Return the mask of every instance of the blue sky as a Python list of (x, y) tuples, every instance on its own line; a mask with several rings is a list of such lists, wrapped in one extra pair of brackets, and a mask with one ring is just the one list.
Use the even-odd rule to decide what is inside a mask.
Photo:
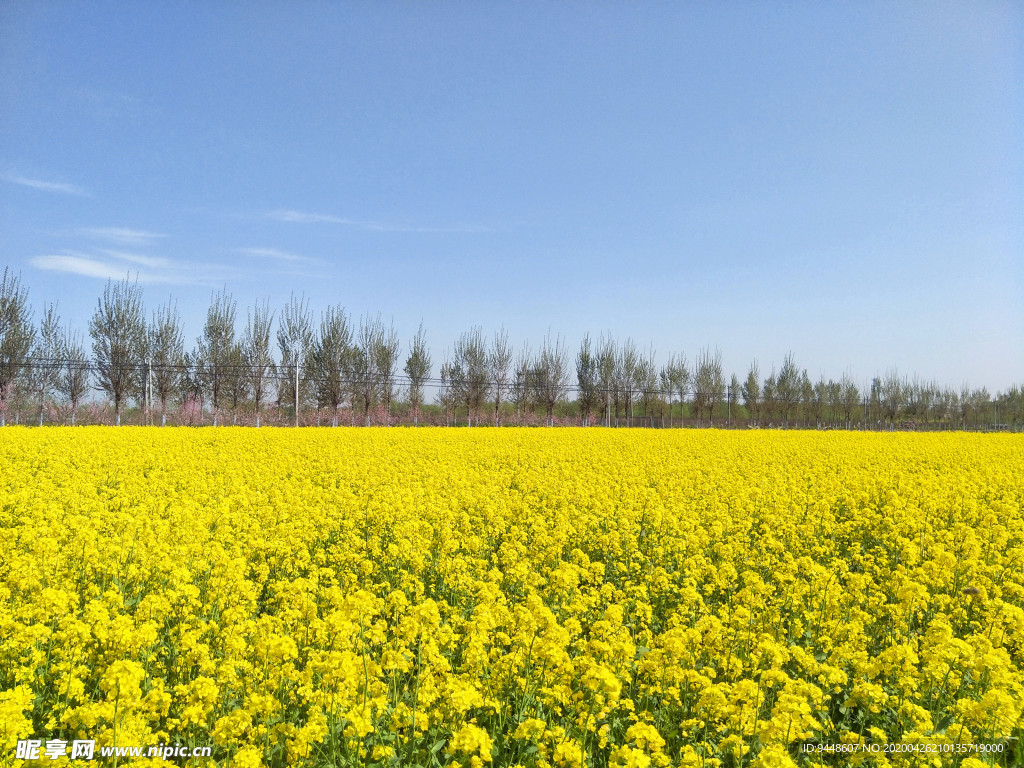
[(316, 312), (337, 303), (354, 315), (382, 313), (408, 341), (422, 318), (438, 364), (446, 346), (469, 326), (506, 327), (517, 346), (560, 331), (573, 351), (584, 332), (629, 336), (664, 360), (672, 353), (719, 347), (728, 370), (742, 376), (755, 357), (765, 373), (790, 350), (812, 377), (852, 372), (860, 382), (888, 369), (997, 390), (1024, 379), (1024, 10), (1020, 3), (202, 3), (7, 2), (0, 5), (0, 263), (20, 272), (39, 316), (43, 301), (56, 301), (63, 319), (84, 329), (107, 277), (138, 276), (150, 309), (175, 296), (193, 342), (213, 290), (226, 285), (244, 311), (258, 299), (280, 307), (292, 292), (305, 295)]

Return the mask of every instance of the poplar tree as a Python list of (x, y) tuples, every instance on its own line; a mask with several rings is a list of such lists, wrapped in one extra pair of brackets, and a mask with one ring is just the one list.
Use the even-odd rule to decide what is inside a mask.
[(397, 361), (398, 343), (393, 330), (386, 330), (379, 314), (374, 317), (361, 317), (359, 326), (356, 346), (352, 354), (355, 389), (363, 405), (366, 427), (371, 424), (371, 407), (381, 398), (389, 400)]
[(888, 422), (890, 431), (894, 429), (895, 422), (903, 409), (906, 396), (907, 388), (896, 370), (890, 370), (886, 374), (881, 384), (881, 397), (882, 413)]
[(28, 360), (35, 338), (35, 329), (32, 322), (32, 313), (28, 303), (28, 289), (22, 287), (20, 277), (12, 274), (6, 266), (0, 284), (0, 426), (5, 426), (11, 399), (19, 382), (29, 377)]
[(647, 357), (641, 356), (636, 367), (634, 385), (643, 405), (644, 415), (648, 420), (649, 425), (653, 409), (653, 404), (657, 394), (658, 384), (654, 349), (650, 348)]
[(852, 377), (849, 373), (844, 373), (839, 383), (841, 410), (847, 429), (851, 429), (853, 421), (853, 413), (860, 403), (861, 398), (859, 389)]
[(257, 301), (256, 307), (252, 311), (247, 313), (247, 323), (242, 345), (242, 353), (248, 390), (252, 395), (256, 423), (256, 427), (260, 427), (261, 419), (261, 409), (266, 393), (273, 366), (273, 359), (270, 352), (271, 326), (273, 322), (273, 314), (269, 309), (269, 300), (260, 305)]
[(781, 368), (775, 380), (775, 397), (786, 427), (788, 428), (790, 417), (794, 407), (800, 399), (800, 374), (790, 351), (785, 357)]
[(330, 407), (332, 414), (332, 426), (338, 426), (338, 412), (347, 395), (351, 391), (350, 378), (353, 361), (352, 334), (349, 318), (341, 307), (330, 307), (321, 315), (321, 321), (317, 335), (311, 341), (309, 353), (309, 364), (317, 400), (320, 405)]
[(531, 389), (530, 381), (531, 373), (531, 354), (528, 343), (525, 343), (516, 358), (513, 370), (512, 399), (516, 409), (516, 418), (521, 425), (525, 417), (525, 412), (529, 405)]
[(398, 368), (400, 344), (398, 337), (393, 325), (386, 328), (380, 323), (378, 332), (375, 336), (371, 354), (373, 358), (373, 369), (376, 375), (377, 389), (380, 398), (385, 408), (386, 424), (390, 427), (391, 411), (391, 406), (394, 395), (395, 383)]
[(508, 390), (513, 354), (507, 331), (503, 327), (496, 332), (489, 352), (487, 361), (492, 391), (494, 395), (494, 406), (495, 426), (499, 426), (501, 404)]
[(455, 345), (453, 358), (449, 372), (456, 390), (456, 395), (467, 407), (468, 426), (472, 426), (474, 416), (479, 424), (479, 416), (485, 402), (489, 386), (489, 379), (487, 347), (480, 326), (476, 326), (461, 334)]
[(725, 384), (723, 376), (721, 354), (717, 349), (713, 352), (706, 348), (702, 348), (698, 354), (695, 363), (695, 384), (694, 407), (699, 425), (704, 414), (709, 416), (709, 425), (713, 426), (713, 418), (714, 410), (720, 403), (723, 397), (725, 389)]
[[(602, 334), (598, 341), (596, 353), (597, 361), (597, 377), (600, 407), (606, 418), (606, 426), (611, 427), (611, 411), (614, 397), (613, 392), (616, 380), (617, 351), (614, 339), (609, 335)], [(617, 400), (614, 404), (617, 411)]]
[(456, 372), (452, 363), (447, 357), (447, 350), (446, 357), (440, 368), (440, 377), (441, 387), (438, 397), (445, 414), (445, 425), (450, 426), (453, 416), (457, 427), (457, 415), (455, 411), (458, 401), (458, 392), (455, 383)]
[(633, 410), (634, 389), (636, 374), (636, 368), (639, 361), (639, 354), (632, 339), (627, 338), (618, 351), (613, 382), (616, 416), (618, 415), (618, 406), (621, 400), (627, 421), (627, 426), (631, 425)]
[(308, 301), (304, 296), (297, 299), (293, 293), (280, 316), (276, 337), (280, 354), (281, 363), (277, 370), (280, 377), (278, 384), (278, 407), (282, 408), (286, 402), (295, 410), (294, 416), (296, 427), (298, 423), (298, 409), (310, 396), (309, 374), (310, 370), (310, 351), (313, 337), (312, 322)]
[(223, 366), (224, 372), (224, 385), (223, 394), (232, 414), (232, 423), (237, 425), (239, 409), (249, 395), (249, 379), (243, 346), (240, 339), (232, 342), (228, 352), (227, 358)]
[(89, 384), (89, 375), (88, 364), (81, 334), (65, 328), (62, 334), (61, 341), (61, 354), (62, 362), (56, 387), (59, 394), (67, 400), (72, 426), (76, 423), (78, 409), (82, 399), (88, 390)]
[(169, 301), (154, 311), (149, 329), (149, 354), (148, 367), (152, 369), (153, 392), (160, 401), (161, 426), (166, 425), (166, 415), (168, 402), (181, 387), (181, 381), (185, 361), (184, 340), (179, 313), (175, 304)]
[(409, 380), (409, 398), (414, 424), (418, 427), (418, 419), (424, 396), (424, 384), (430, 374), (431, 362), (429, 350), (426, 343), (425, 331), (421, 320), (417, 333), (410, 344), (409, 353), (404, 366), (404, 370)]
[(545, 338), (534, 365), (534, 385), (540, 401), (544, 405), (549, 426), (553, 426), (553, 417), (555, 405), (563, 399), (568, 387), (568, 357), (565, 345), (560, 335), (552, 338), (550, 332)]
[(587, 333), (583, 338), (581, 345), (576, 357), (577, 389), (577, 401), (579, 405), (581, 420), (584, 425), (589, 425), (589, 420), (594, 407), (598, 399), (598, 359), (593, 352), (590, 337)]
[(97, 366), (99, 386), (114, 402), (116, 424), (120, 426), (122, 409), (129, 393), (140, 391), (143, 355), (146, 347), (146, 329), (141, 289), (137, 282), (132, 283), (126, 279), (119, 282), (108, 281), (90, 323), (90, 334), (93, 340), (93, 352)]
[(33, 388), (39, 399), (39, 425), (43, 426), (46, 398), (55, 389), (59, 380), (62, 354), (62, 333), (55, 305), (50, 304), (45, 307), (39, 331), (33, 349)]
[(760, 399), (761, 389), (759, 379), (760, 375), (757, 361), (755, 360), (748, 371), (747, 377), (742, 386), (742, 395), (745, 407), (751, 421), (755, 424), (760, 424), (761, 397)]
[(204, 395), (208, 396), (213, 414), (213, 425), (217, 426), (222, 397), (229, 385), (229, 376), (234, 372), (230, 369), (235, 363), (235, 329), (236, 303), (224, 288), (221, 292), (212, 295), (202, 335), (197, 339), (197, 353), (196, 362), (203, 385)]

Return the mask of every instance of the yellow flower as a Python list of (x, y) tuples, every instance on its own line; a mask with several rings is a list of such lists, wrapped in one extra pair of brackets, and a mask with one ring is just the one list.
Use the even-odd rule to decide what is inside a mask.
[(450, 743), (450, 749), (454, 752), (467, 755), (478, 755), (483, 762), (491, 762), (492, 758), (491, 752), (492, 744), (491, 738), (485, 730), (473, 724), (466, 723), (455, 733)]

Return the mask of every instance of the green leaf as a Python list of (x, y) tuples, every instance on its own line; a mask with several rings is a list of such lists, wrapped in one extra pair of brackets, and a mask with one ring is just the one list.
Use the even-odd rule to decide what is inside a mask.
[(448, 739), (440, 739), (430, 749), (431, 753), (437, 753), (443, 747), (447, 740)]

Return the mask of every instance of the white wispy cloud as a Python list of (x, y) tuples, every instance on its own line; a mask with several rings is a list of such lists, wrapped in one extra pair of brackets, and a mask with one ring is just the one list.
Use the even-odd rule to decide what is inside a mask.
[(427, 226), (420, 226), (382, 223), (378, 222), (364, 222), (364, 227), (373, 231), (392, 232), (427, 233), (462, 233), (466, 234), (492, 232), (492, 228), (476, 225)]
[(443, 226), (419, 226), (400, 223), (365, 220), (356, 220), (329, 214), (307, 212), (288, 209), (278, 209), (267, 214), (268, 218), (276, 221), (292, 223), (324, 223), (350, 226), (372, 231), (383, 232), (432, 233), (463, 233), (467, 234), (489, 232), (494, 230), (486, 226), (462, 224)]
[(150, 268), (164, 268), (172, 266), (170, 260), (162, 257), (155, 257), (104, 249), (98, 249), (103, 253), (111, 257)]
[(12, 174), (3, 174), (0, 178), (7, 182), (28, 187), (42, 191), (81, 196), (87, 196), (88, 192), (77, 186), (69, 183), (45, 181)]
[(292, 253), (273, 248), (253, 248), (239, 248), (235, 251), (241, 254), (258, 257), (262, 257), (287, 262), (308, 262), (312, 259)]
[(114, 264), (84, 256), (68, 254), (56, 254), (35, 257), (28, 260), (31, 265), (43, 270), (67, 273), (103, 279), (110, 279), (119, 280), (128, 277), (138, 276), (140, 282), (147, 282), (139, 272), (133, 273), (122, 265)]
[[(117, 252), (108, 252), (114, 260), (100, 258), (94, 255), (73, 251), (66, 251), (59, 254), (51, 254), (30, 258), (29, 263), (34, 267), (49, 271), (102, 279), (120, 280), (126, 278), (145, 284), (203, 284), (216, 285), (226, 280), (238, 279), (241, 275), (237, 269), (214, 263), (176, 262), (169, 259), (144, 257)], [(133, 266), (125, 266), (126, 261)]]
[(312, 213), (293, 210), (284, 210), (280, 209), (267, 213), (268, 218), (278, 221), (296, 223), (326, 223), (346, 225), (358, 225), (362, 223), (360, 222), (328, 214)]
[(147, 246), (167, 236), (163, 234), (150, 232), (149, 231), (117, 227), (90, 227), (76, 230), (74, 234), (100, 240), (111, 242), (119, 245), (136, 246)]

